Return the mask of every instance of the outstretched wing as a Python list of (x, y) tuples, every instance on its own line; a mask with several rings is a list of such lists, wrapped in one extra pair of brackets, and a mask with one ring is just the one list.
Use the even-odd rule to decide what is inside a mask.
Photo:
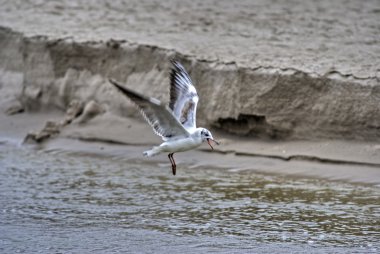
[(175, 117), (172, 112), (157, 99), (153, 98), (146, 97), (125, 87), (121, 85), (117, 82), (111, 79), (108, 80), (116, 87), (125, 95), (131, 99), (138, 107), (146, 120), (152, 127), (155, 133), (160, 136), (165, 140), (168, 138), (179, 136), (187, 136), (190, 134)]
[(173, 112), (176, 118), (186, 129), (190, 131), (196, 128), (196, 113), (197, 105), (199, 98), (196, 90), (188, 74), (184, 68), (180, 63), (176, 61), (172, 61), (173, 66), (170, 77), (170, 100), (169, 107)]

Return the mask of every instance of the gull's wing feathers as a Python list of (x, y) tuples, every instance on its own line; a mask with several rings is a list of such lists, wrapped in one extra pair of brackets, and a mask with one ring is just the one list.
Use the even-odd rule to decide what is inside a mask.
[(174, 115), (177, 119), (186, 129), (190, 131), (196, 129), (196, 111), (197, 105), (199, 98), (196, 90), (188, 74), (184, 68), (180, 63), (176, 61), (172, 61), (173, 66), (170, 77), (170, 99), (169, 108), (173, 111)]
[(155, 133), (160, 136), (165, 140), (168, 138), (179, 136), (188, 136), (189, 132), (180, 124), (171, 111), (158, 100), (153, 98), (146, 97), (127, 88), (121, 85), (117, 82), (111, 79), (108, 80), (116, 87), (125, 95), (131, 99), (138, 107), (144, 117), (147, 121), (152, 127)]

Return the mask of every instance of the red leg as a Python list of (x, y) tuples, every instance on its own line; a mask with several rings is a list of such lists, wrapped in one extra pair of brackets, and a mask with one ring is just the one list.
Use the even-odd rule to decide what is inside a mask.
[(172, 167), (172, 171), (173, 175), (176, 175), (176, 164), (174, 158), (174, 153), (172, 153), (172, 157), (171, 155), (174, 167)]
[(174, 153), (170, 153), (168, 156), (169, 159), (172, 165), (172, 171), (173, 175), (176, 175), (176, 166), (175, 162), (174, 157), (173, 158)]

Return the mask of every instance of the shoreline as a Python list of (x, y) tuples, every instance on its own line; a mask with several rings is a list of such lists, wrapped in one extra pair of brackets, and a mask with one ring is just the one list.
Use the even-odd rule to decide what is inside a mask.
[[(258, 142), (235, 140), (222, 138), (222, 144), (213, 151), (209, 151), (205, 145), (196, 150), (175, 154), (180, 169), (201, 169), (205, 167), (239, 172), (247, 170), (262, 174), (271, 174), (292, 177), (323, 179), (329, 181), (338, 181), (356, 184), (362, 184), (376, 186), (380, 186), (380, 165), (365, 165), (361, 162), (351, 163), (346, 161), (342, 163), (314, 155), (317, 160), (306, 159), (296, 154), (295, 141), (288, 142), (284, 141), (278, 142), (272, 141), (268, 142), (256, 140)], [(132, 118), (123, 118), (116, 116), (111, 117), (107, 116), (109, 125), (115, 124), (117, 119), (120, 129), (115, 129), (112, 135), (107, 136), (107, 132), (98, 131), (106, 129), (104, 119), (94, 119), (85, 126), (78, 126), (75, 122), (63, 129), (58, 135), (47, 140), (40, 144), (34, 144), (30, 146), (48, 152), (63, 152), (75, 155), (108, 156), (127, 161), (132, 160), (144, 163), (163, 165), (167, 164), (169, 173), (169, 163), (165, 154), (151, 158), (144, 158), (141, 152), (160, 141), (151, 131), (149, 126), (143, 122)], [(41, 128), (43, 121), (54, 120), (58, 121), (64, 116), (58, 112), (48, 114), (35, 114), (25, 113), (9, 116), (0, 113), (0, 144), (7, 146), (7, 142), (22, 145), (22, 140), (27, 132)], [(268, 147), (276, 147), (277, 154), (281, 149), (287, 149), (292, 152), (293, 159), (287, 159), (279, 156), (275, 153), (268, 153)], [(117, 142), (114, 137), (128, 133), (128, 129), (132, 132), (133, 136), (138, 135), (145, 137), (140, 140), (133, 139), (134, 143), (128, 143), (129, 135), (125, 135), (124, 140)], [(346, 156), (342, 150), (340, 155), (350, 158), (349, 153), (355, 153), (369, 146), (363, 144), (347, 150)], [(313, 142), (309, 141), (298, 142), (298, 151), (307, 151), (309, 146), (313, 146)], [(256, 153), (242, 152), (248, 148), (252, 150), (256, 149), (262, 153)], [(339, 146), (349, 147), (350, 144), (340, 141)], [(123, 130), (122, 122), (130, 127)], [(334, 141), (327, 141), (333, 148)], [(233, 147), (241, 147), (236, 152)], [(9, 128), (12, 126), (19, 126), (19, 128)], [(380, 153), (377, 148), (373, 152)], [(323, 143), (318, 140), (319, 146)], [(79, 140), (79, 136), (85, 137)], [(94, 136), (98, 136), (95, 141)]]

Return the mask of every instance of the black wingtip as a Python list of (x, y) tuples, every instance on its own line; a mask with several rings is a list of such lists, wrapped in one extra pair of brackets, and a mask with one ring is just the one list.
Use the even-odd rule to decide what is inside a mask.
[(170, 59), (170, 61), (173, 65), (177, 65), (175, 64), (179, 63), (179, 61), (173, 58), (174, 59)]
[(121, 90), (123, 90), (124, 87), (115, 80), (114, 80), (110, 78), (108, 79), (111, 84), (115, 86)]
[(184, 68), (181, 63), (177, 60), (175, 59), (171, 59), (170, 61), (172, 64), (175, 70), (179, 70), (183, 68)]
[(110, 78), (109, 77), (109, 82), (116, 87), (120, 91), (125, 95), (133, 100), (134, 99), (145, 100), (149, 100), (149, 99), (144, 97), (144, 96), (136, 92), (125, 87), (116, 81)]
[(135, 95), (134, 92), (133, 92), (126, 88), (115, 80), (114, 80), (110, 78), (109, 77), (109, 82), (116, 87), (120, 91), (127, 96), (130, 97), (131, 94)]
[(172, 63), (173, 67), (171, 69), (170, 75), (170, 79), (172, 83), (174, 82), (176, 74), (177, 75), (181, 75), (182, 73), (187, 76), (190, 81), (192, 81), (191, 80), (185, 68), (184, 67), (180, 62), (175, 59), (171, 59), (170, 62)]

